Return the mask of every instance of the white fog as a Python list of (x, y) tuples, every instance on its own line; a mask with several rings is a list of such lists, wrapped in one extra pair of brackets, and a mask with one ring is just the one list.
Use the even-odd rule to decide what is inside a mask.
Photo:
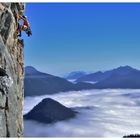
[(131, 134), (140, 133), (140, 120), (139, 122), (140, 114), (140, 89), (135, 90), (129, 89), (105, 89), (103, 90), (91, 90), (75, 91), (63, 93), (60, 93), (52, 95), (48, 95), (32, 97), (26, 97), (24, 104), (24, 114), (28, 113), (31, 109), (43, 99), (48, 97), (53, 99), (59, 102), (67, 107), (73, 108), (79, 112), (75, 118), (69, 120), (58, 122), (54, 124), (42, 124), (34, 121), (24, 120), (24, 130), (25, 128), (24, 136), (29, 137), (121, 137), (125, 135)]

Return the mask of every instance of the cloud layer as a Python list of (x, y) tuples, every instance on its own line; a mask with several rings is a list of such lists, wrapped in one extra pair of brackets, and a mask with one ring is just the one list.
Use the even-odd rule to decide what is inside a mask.
[(29, 111), (44, 98), (49, 97), (53, 99), (58, 101), (67, 107), (71, 107), (78, 111), (79, 113), (76, 118), (66, 121), (57, 122), (57, 123), (49, 125), (43, 124), (33, 121), (24, 121), (25, 126), (24, 127), (25, 130), (24, 135), (27, 137), (123, 137), (123, 135), (134, 133), (140, 133), (140, 120), (139, 122), (140, 114), (140, 90), (132, 90), (128, 89), (124, 90), (118, 89), (107, 89), (103, 90), (92, 90), (76, 91), (51, 95), (40, 96), (36, 97), (26, 97), (25, 100), (24, 115)]

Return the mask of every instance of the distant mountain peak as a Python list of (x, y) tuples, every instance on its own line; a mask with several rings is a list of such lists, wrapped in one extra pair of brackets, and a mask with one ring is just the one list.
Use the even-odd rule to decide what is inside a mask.
[(34, 69), (36, 69), (32, 66), (27, 66), (24, 68)]
[(25, 75), (28, 76), (34, 76), (32, 75), (37, 76), (50, 76), (48, 77), (52, 76), (52, 75), (38, 71), (37, 69), (32, 66), (26, 66), (25, 69)]
[(26, 66), (25, 69), (29, 71), (37, 71), (37, 69), (32, 66)]
[(73, 71), (68, 74), (72, 76), (74, 75), (77, 74), (86, 74), (86, 72), (82, 71)]
[(125, 66), (121, 66), (117, 68), (119, 69), (135, 69), (130, 66), (126, 65)]
[(65, 78), (70, 80), (71, 79), (76, 79), (83, 76), (87, 74), (86, 72), (82, 71), (74, 71), (72, 72), (71, 72), (65, 76)]
[(138, 70), (130, 66), (126, 65), (125, 66), (121, 66), (110, 71), (124, 72), (125, 73), (133, 71), (138, 71)]

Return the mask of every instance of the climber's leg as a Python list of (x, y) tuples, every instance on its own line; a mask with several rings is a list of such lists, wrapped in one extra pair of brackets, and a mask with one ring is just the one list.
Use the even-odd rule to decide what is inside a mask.
[(23, 28), (23, 25), (19, 25), (18, 29), (17, 30), (18, 37), (19, 35), (21, 38), (21, 32)]
[(28, 37), (32, 35), (32, 32), (30, 28), (29, 27), (26, 33), (28, 36)]

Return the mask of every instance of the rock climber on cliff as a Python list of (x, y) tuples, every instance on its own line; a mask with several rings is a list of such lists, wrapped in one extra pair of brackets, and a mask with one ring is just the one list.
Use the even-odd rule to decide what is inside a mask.
[(19, 20), (22, 19), (23, 20), (23, 24), (21, 26), (18, 22), (18, 27), (17, 32), (18, 36), (22, 37), (21, 36), (21, 32), (22, 30), (25, 31), (28, 36), (31, 36), (32, 35), (32, 31), (31, 31), (29, 23), (26, 16), (20, 14), (18, 15), (17, 15)]

